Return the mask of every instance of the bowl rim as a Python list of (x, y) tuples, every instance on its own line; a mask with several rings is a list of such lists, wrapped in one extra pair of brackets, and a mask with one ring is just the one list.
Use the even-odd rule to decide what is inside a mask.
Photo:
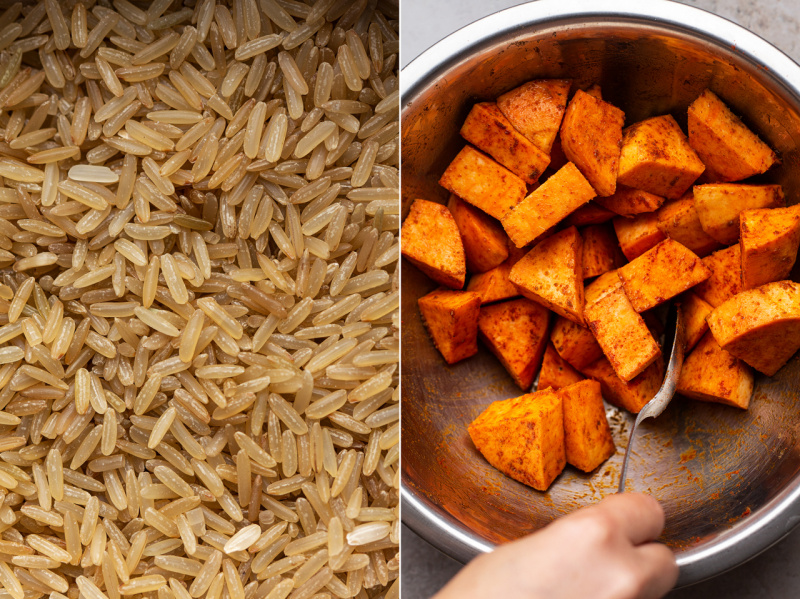
[[(607, 0), (601, 4), (593, 0), (574, 0), (566, 4), (561, 0), (538, 0), (505, 9), (480, 19), (452, 33), (424, 51), (401, 70), (401, 115), (414, 101), (419, 92), (442, 71), (458, 61), (460, 57), (494, 38), (519, 32), (528, 27), (572, 19), (606, 19), (661, 26), (700, 38), (715, 45), (726, 47), (761, 69), (762, 75), (794, 100), (800, 110), (800, 65), (762, 37), (725, 18), (695, 7), (668, 0)], [(684, 550), (677, 555), (680, 574), (677, 587), (694, 584), (728, 571), (753, 558), (781, 540), (800, 524), (800, 476), (750, 516), (719, 535), (715, 541), (707, 546)], [(403, 523), (430, 544), (461, 563), (466, 563), (477, 555), (493, 550), (494, 545), (478, 537), (429, 499), (406, 484), (404, 466), (401, 478), (401, 515)]]

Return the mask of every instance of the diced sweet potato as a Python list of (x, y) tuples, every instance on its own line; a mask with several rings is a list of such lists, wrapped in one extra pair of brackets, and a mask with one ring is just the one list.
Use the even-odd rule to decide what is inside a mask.
[(777, 161), (776, 154), (736, 117), (724, 103), (710, 90), (706, 90), (689, 106), (688, 116), (689, 142), (708, 169), (709, 180), (718, 181), (738, 181), (766, 171)]
[(480, 308), (480, 296), (474, 292), (438, 289), (418, 299), (419, 308), (425, 324), (433, 340), (434, 344), (448, 363), (453, 364), (477, 353), (477, 333)]
[(703, 172), (705, 167), (689, 144), (678, 124), (670, 114), (644, 120), (629, 127), (623, 132), (623, 143), (621, 151), (618, 182), (624, 185), (649, 192), (670, 199), (678, 199)]
[(699, 256), (703, 257), (720, 248), (720, 244), (703, 230), (694, 205), (694, 199), (691, 193), (687, 193), (681, 199), (670, 202), (662, 206), (658, 212), (658, 227), (665, 235), (677, 241)]
[(610, 363), (605, 357), (602, 357), (586, 367), (582, 371), (585, 375), (599, 382), (601, 386), (603, 397), (615, 406), (636, 414), (654, 397), (660, 388), (663, 381), (664, 371), (664, 360), (660, 358), (639, 375), (627, 383), (618, 377)]
[(682, 366), (676, 392), (690, 398), (702, 401), (720, 403), (744, 409), (748, 408), (753, 389), (754, 379), (752, 369), (746, 364), (721, 348), (711, 333), (707, 332), (694, 350), (687, 357)]
[(576, 369), (580, 371), (603, 356), (603, 352), (592, 333), (589, 329), (563, 317), (559, 317), (554, 321), (551, 337), (554, 346), (560, 357)]
[(497, 99), (498, 107), (515, 128), (545, 153), (549, 154), (559, 129), (567, 103), (567, 98), (571, 84), (570, 80), (534, 80), (504, 94)]
[(624, 112), (617, 107), (578, 90), (568, 105), (564, 115), (561, 130), (562, 147), (568, 159), (575, 164), (595, 189), (598, 196), (609, 196), (615, 193), (623, 126), (625, 118)]
[(528, 188), (523, 180), (488, 156), (469, 146), (465, 146), (449, 165), (438, 182), (449, 191), (470, 203), (495, 218), (500, 219), (524, 198)]
[(584, 91), (585, 93), (599, 100), (603, 100), (601, 86), (597, 84), (594, 84)]
[(479, 337), (498, 358), (520, 388), (524, 391), (530, 390), (536, 373), (541, 365), (544, 349), (548, 339), (549, 311), (540, 304), (524, 298), (485, 306), (480, 309), (478, 325)]
[(715, 184), (696, 185), (693, 190), (695, 207), (703, 230), (709, 235), (721, 243), (728, 245), (736, 243), (739, 238), (739, 217), (742, 211), (752, 209), (781, 207), (786, 205), (781, 185), (750, 185), (721, 183)]
[(566, 458), (568, 463), (585, 472), (591, 472), (615, 453), (615, 445), (607, 419), (599, 382), (592, 380), (584, 380), (562, 389), (557, 393), (562, 397), (564, 416)]
[(769, 282), (787, 279), (796, 261), (800, 240), (800, 204), (786, 208), (747, 210), (742, 212), (740, 223), (740, 243), (742, 266), (742, 283), (744, 289), (751, 289)]
[(706, 321), (707, 316), (713, 311), (713, 307), (690, 290), (682, 294), (680, 301), (685, 333), (685, 352), (690, 352), (708, 330), (708, 325)]
[(595, 191), (573, 163), (568, 163), (504, 216), (501, 221), (506, 232), (517, 247), (521, 247), (535, 240), (550, 228), (559, 223), (562, 219), (594, 197)]
[(707, 279), (710, 275), (709, 269), (702, 263), (701, 259), (681, 244), (671, 239), (667, 239), (653, 248), (617, 270), (627, 295), (636, 311), (641, 313), (667, 301), (682, 292)]
[(616, 214), (594, 202), (590, 201), (571, 213), (563, 222), (566, 226), (582, 226), (600, 224), (607, 222), (614, 218)]
[(598, 197), (595, 201), (602, 206), (618, 215), (627, 216), (632, 216), (657, 210), (664, 203), (665, 198), (652, 194), (642, 190), (635, 189), (618, 184), (615, 193), (608, 197)]
[(466, 270), (464, 247), (455, 221), (446, 207), (437, 203), (418, 199), (411, 205), (409, 213), (402, 226), (401, 235), (401, 250), (403, 255), (424, 273), (435, 281), (450, 288), (461, 289), (464, 285)]
[(492, 402), (470, 425), (468, 430), (473, 443), (490, 464), (508, 476), (541, 491), (545, 491), (562, 471), (566, 463), (562, 398), (553, 390), (544, 390), (507, 400)]
[(557, 313), (578, 323), (583, 323), (584, 290), (582, 272), (582, 240), (576, 228), (571, 227), (544, 239), (512, 267), (509, 280), (517, 286), (523, 295), (540, 303)]
[(583, 279), (595, 277), (612, 270), (622, 264), (623, 260), (613, 228), (607, 224), (586, 226), (580, 233), (583, 240)]
[(528, 184), (534, 184), (546, 168), (550, 161), (549, 156), (515, 129), (494, 102), (477, 103), (471, 110), (460, 131), (462, 137), (492, 157)]
[(614, 218), (613, 224), (622, 252), (628, 260), (633, 260), (663, 241), (666, 237), (658, 227), (658, 218), (657, 213), (643, 213), (632, 218), (624, 217)]
[(615, 270), (603, 274), (586, 286), (584, 294), (585, 298), (585, 307), (601, 299), (610, 293), (622, 288), (622, 282)]
[(472, 272), (484, 272), (496, 267), (508, 258), (508, 238), (499, 223), (483, 212), (452, 194), (448, 203), (448, 207), (459, 230), (464, 249), (466, 261), (466, 267)]
[(703, 259), (703, 263), (711, 273), (708, 279), (696, 285), (692, 290), (695, 294), (713, 307), (717, 307), (742, 290), (741, 261), (741, 247), (737, 244), (713, 253)]
[(716, 308), (707, 319), (712, 334), (722, 348), (768, 376), (774, 375), (792, 356), (800, 347), (800, 284), (792, 281), (771, 282), (755, 289), (743, 291)]
[(553, 347), (552, 343), (548, 343), (545, 350), (538, 382), (538, 389), (541, 390), (549, 388), (556, 390), (569, 386), (584, 379), (585, 378), (566, 361), (562, 359)]

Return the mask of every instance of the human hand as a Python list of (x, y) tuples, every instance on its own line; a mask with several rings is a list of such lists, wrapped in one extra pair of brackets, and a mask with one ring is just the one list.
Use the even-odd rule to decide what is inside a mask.
[(678, 570), (672, 550), (654, 541), (664, 528), (664, 513), (659, 503), (650, 496), (639, 494), (612, 495), (595, 506), (584, 508), (554, 522), (537, 533), (505, 545), (471, 561), (434, 599), (588, 599), (657, 599), (666, 594), (676, 583)]

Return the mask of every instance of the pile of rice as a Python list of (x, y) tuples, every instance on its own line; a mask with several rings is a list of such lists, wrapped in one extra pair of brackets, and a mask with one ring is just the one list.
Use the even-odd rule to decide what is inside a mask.
[(397, 0), (153, 0), (45, 1), (12, 5), (0, 17), (0, 583), (0, 599), (117, 599), (127, 595), (161, 599), (397, 598), (399, 594), (398, 198)]

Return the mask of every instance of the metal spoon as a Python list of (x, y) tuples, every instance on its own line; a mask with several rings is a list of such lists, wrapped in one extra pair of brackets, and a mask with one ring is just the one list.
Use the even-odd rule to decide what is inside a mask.
[[(674, 303), (670, 310), (667, 320), (667, 335), (672, 330), (672, 344), (669, 361), (664, 381), (658, 392), (640, 411), (634, 423), (629, 439), (623, 462), (618, 493), (625, 493), (625, 487), (628, 463), (636, 431), (641, 422), (649, 418), (655, 418), (662, 414), (674, 396), (680, 374), (684, 356), (684, 324), (679, 307)], [(665, 344), (671, 339), (665, 335)]]

